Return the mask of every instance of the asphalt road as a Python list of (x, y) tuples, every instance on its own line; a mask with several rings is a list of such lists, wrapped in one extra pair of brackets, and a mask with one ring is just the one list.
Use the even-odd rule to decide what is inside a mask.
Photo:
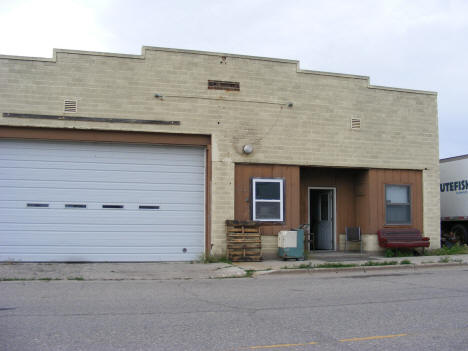
[(468, 350), (468, 266), (425, 269), (415, 271), (386, 271), (362, 273), (298, 274), (264, 276), (257, 278), (141, 281), (30, 281), (0, 282), (0, 350), (250, 350)]

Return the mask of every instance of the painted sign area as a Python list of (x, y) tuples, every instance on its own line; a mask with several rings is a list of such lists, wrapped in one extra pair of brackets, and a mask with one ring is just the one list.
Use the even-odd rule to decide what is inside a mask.
[(460, 180), (462, 181), (457, 181), (442, 183), (440, 185), (440, 191), (443, 192), (454, 192), (454, 190), (457, 194), (460, 193), (467, 193), (468, 191), (468, 181), (466, 180)]

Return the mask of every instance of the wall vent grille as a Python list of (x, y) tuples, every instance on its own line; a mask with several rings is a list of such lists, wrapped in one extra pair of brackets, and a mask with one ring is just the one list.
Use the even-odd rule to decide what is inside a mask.
[(77, 101), (75, 100), (65, 100), (64, 103), (64, 112), (68, 112), (73, 113), (77, 112)]
[(361, 128), (361, 119), (359, 118), (351, 118), (351, 129), (356, 130), (362, 129)]
[(240, 83), (238, 82), (222, 81), (212, 80), (208, 80), (208, 89), (222, 90), (233, 91), (240, 91)]

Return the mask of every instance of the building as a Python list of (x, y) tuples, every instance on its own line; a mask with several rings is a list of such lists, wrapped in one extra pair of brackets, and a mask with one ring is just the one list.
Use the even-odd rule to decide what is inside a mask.
[(341, 250), (345, 226), (360, 226), (364, 239), (364, 250), (378, 250), (376, 231), (385, 226), (416, 227), (429, 237), (433, 248), (440, 246), (437, 93), (369, 85), (369, 77), (302, 70), (297, 61), (206, 52), (144, 47), (141, 56), (55, 49), (53, 59), (0, 56), (0, 260), (67, 261), (139, 261), (194, 260), (204, 253), (223, 254), (226, 249), (225, 219), (262, 221), (263, 253), (275, 254), (277, 232), (310, 222), (317, 233), (317, 249)]

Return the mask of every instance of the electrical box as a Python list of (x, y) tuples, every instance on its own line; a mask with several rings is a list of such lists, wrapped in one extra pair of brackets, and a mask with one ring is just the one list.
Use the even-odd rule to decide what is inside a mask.
[(300, 259), (304, 259), (304, 233), (303, 229), (296, 229), (298, 230), (284, 231), (280, 231), (278, 234), (278, 254), (281, 258), (286, 259), (294, 259), (298, 260)]

